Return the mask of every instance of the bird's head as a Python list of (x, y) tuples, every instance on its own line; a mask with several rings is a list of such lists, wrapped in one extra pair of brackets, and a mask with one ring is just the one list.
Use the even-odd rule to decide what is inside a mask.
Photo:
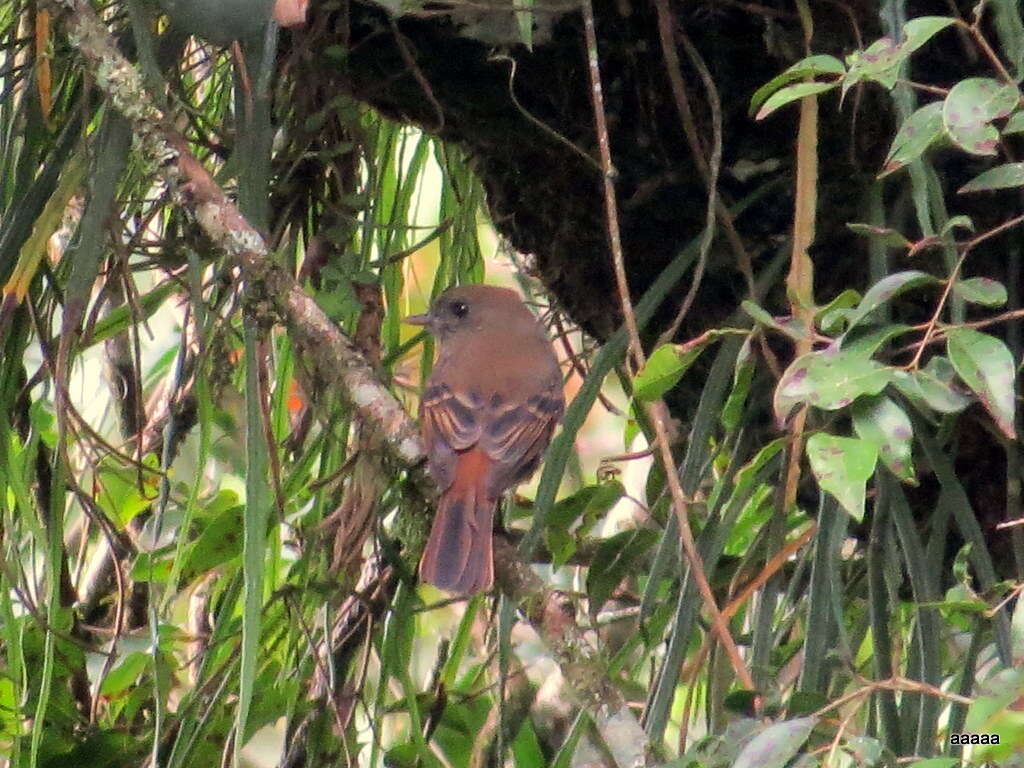
[(536, 328), (536, 320), (514, 291), (501, 287), (482, 285), (467, 285), (450, 288), (435, 299), (428, 313), (408, 316), (403, 322), (423, 326), (443, 344), (450, 340), (489, 330), (514, 333), (518, 331)]

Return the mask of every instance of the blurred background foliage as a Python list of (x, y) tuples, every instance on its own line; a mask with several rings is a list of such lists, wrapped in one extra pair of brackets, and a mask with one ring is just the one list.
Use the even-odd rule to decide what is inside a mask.
[[(596, 37), (587, 43), (577, 4), (312, 2), (306, 22), (288, 30), (267, 23), (272, 3), (122, 0), (88, 4), (11, 0), (0, 6), (0, 689), (0, 758), (5, 766), (652, 765), (695, 766), (1024, 765), (1024, 535), (1016, 380), (1021, 362), (1021, 219), (1024, 35), (1018, 3), (807, 2), (595, 3)], [(150, 96), (292, 276), (349, 338), (411, 414), (432, 361), (432, 342), (400, 322), (449, 285), (484, 281), (517, 287), (552, 333), (573, 403), (542, 474), (505, 505), (505, 526), (544, 584), (531, 595), (450, 597), (414, 581), (427, 510), (413, 482), (337, 384), (312, 370), (310, 352), (260, 308), (268, 301), (195, 217), (188, 186), (171, 186), (140, 147), (135, 124), (111, 106), (104, 67), (87, 64), (65, 23), (70, 14), (96, 13), (143, 77)], [(627, 276), (649, 358), (630, 361), (609, 250), (590, 77), (603, 79)], [(731, 660), (697, 587), (707, 582), (740, 655)], [(658, 455), (652, 416), (667, 402), (672, 461)], [(700, 566), (680, 554), (680, 529), (693, 528)], [(580, 646), (552, 643), (551, 624), (572, 627)], [(571, 690), (581, 671), (604, 705)], [(537, 620), (530, 607), (544, 603), (559, 614)], [(665, 472), (677, 473), (684, 497), (674, 497)], [(624, 718), (608, 718), (610, 702), (625, 702)]]

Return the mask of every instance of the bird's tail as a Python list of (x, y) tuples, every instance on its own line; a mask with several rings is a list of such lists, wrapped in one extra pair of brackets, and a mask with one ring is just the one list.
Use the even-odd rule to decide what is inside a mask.
[(419, 569), (421, 579), (449, 592), (461, 594), (471, 594), (491, 588), (493, 581), (492, 527), (496, 500), (489, 498), (486, 486), (491, 459), (483, 451), (472, 449), (457, 458), (454, 481), (442, 494)]

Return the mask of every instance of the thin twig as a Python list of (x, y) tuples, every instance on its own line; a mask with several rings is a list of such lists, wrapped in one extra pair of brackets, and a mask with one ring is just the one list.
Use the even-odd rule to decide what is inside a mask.
[(930, 93), (944, 97), (949, 94), (949, 89), (947, 89), (910, 80), (901, 79), (896, 82), (901, 85), (905, 85), (911, 88), (925, 92)]
[(388, 266), (395, 264), (414, 254), (428, 245), (447, 231), (454, 224), (454, 217), (449, 217), (438, 224), (436, 228), (425, 237), (419, 241), (405, 249), (396, 252), (376, 262), (371, 262), (370, 267), (374, 267), (383, 265)]
[[(710, 72), (700, 53), (685, 34), (679, 29), (679, 36), (689, 59), (700, 75), (705, 88), (712, 121), (712, 143), (711, 156), (705, 176), (707, 199), (704, 230), (700, 241), (698, 258), (692, 274), (690, 287), (673, 321), (659, 339), (659, 343), (667, 343), (672, 340), (692, 306), (702, 281), (716, 229), (716, 211), (719, 205), (717, 186), (721, 167), (723, 146), (721, 105), (715, 84)], [(670, 23), (666, 0), (658, 0), (659, 31), (664, 35), (663, 28)], [(740, 262), (750, 264), (741, 243), (738, 251), (746, 256)], [(748, 290), (752, 284), (752, 273), (749, 273)], [(675, 52), (670, 44), (667, 49)], [(678, 70), (678, 59), (674, 64)]]
[(600, 464), (603, 465), (613, 463), (637, 460), (650, 457), (655, 452), (651, 447), (643, 450), (632, 452), (601, 457)]
[(828, 752), (829, 756), (825, 764), (832, 764), (835, 758), (835, 754), (838, 748), (843, 735), (850, 722), (857, 713), (857, 710), (853, 710), (840, 721), (830, 745)]
[[(736, 228), (732, 215), (725, 204), (717, 194), (717, 179), (721, 163), (721, 114), (720, 101), (713, 79), (699, 54), (686, 37), (682, 36), (689, 56), (699, 71), (708, 94), (713, 124), (713, 145), (718, 150), (716, 163), (713, 155), (711, 169), (705, 157), (705, 151), (696, 127), (675, 45), (673, 20), (666, 0), (656, 0), (655, 6), (658, 17), (659, 40), (673, 98), (690, 151), (692, 160), (705, 185), (708, 195), (709, 206), (713, 203), (717, 216), (721, 221), (728, 241), (736, 257), (737, 264), (747, 284), (748, 297), (754, 299), (754, 279), (751, 259)], [(684, 306), (693, 300), (688, 296)], [(706, 216), (706, 222), (714, 221)], [(702, 242), (702, 258), (705, 257)]]
[(773, 555), (765, 564), (754, 578), (742, 587), (740, 591), (723, 609), (723, 613), (726, 617), (731, 619), (754, 592), (762, 587), (782, 568), (789, 558), (807, 543), (817, 531), (817, 522), (812, 522), (803, 532)]
[(908, 370), (916, 370), (926, 347), (930, 342), (940, 317), (941, 316), (961, 268), (968, 254), (968, 249), (963, 249), (954, 266), (952, 271), (947, 280), (935, 309), (925, 329), (924, 335), (917, 345), (917, 349), (911, 361), (904, 367)]
[[(568, 332), (565, 328), (560, 315), (556, 312), (552, 314), (552, 322), (556, 330), (556, 337), (562, 345), (566, 355), (566, 359), (574, 372), (579, 376), (580, 380), (586, 380), (588, 372), (581, 361), (581, 356), (575, 352), (568, 337)], [(614, 405), (604, 393), (599, 391), (597, 396), (602, 405), (609, 413), (621, 417), (626, 416), (618, 407)]]
[(818, 718), (831, 711), (839, 708), (850, 702), (879, 690), (886, 690), (921, 693), (968, 706), (973, 704), (973, 699), (940, 689), (935, 686), (922, 682), (901, 677), (894, 677), (877, 681), (867, 680), (862, 680), (863, 686), (846, 694), (816, 711), (812, 716)]
[(518, 99), (515, 93), (514, 85), (518, 62), (508, 54), (495, 54), (489, 59), (495, 61), (508, 61), (510, 65), (508, 92), (511, 101), (520, 114), (541, 131), (569, 149), (585, 161), (588, 165), (600, 171), (601, 167), (599, 162), (565, 136), (532, 114)]
[[(722, 610), (723, 615), (728, 619), (733, 618), (745, 602), (773, 576), (779, 571), (793, 554), (807, 543), (817, 530), (817, 522), (810, 525), (795, 539), (781, 549), (767, 561), (758, 574), (742, 588), (739, 594), (732, 598)], [(710, 639), (705, 639), (698, 652), (686, 666), (682, 676), (687, 676), (687, 669), (695, 677), (703, 669), (705, 660), (711, 649)], [(679, 749), (683, 753), (689, 719), (690, 699), (688, 698), (680, 726)], [(694, 687), (688, 684), (687, 689), (692, 691)]]
[(430, 85), (411, 52), (405, 36), (401, 33), (393, 16), (389, 13), (387, 17), (400, 55), (412, 76), (435, 112), (437, 123), (432, 126), (426, 126), (429, 132), (439, 134), (445, 125), (444, 110), (436, 98)]
[[(617, 286), (634, 361), (638, 367), (644, 363), (644, 357), (635, 316), (630, 298), (618, 223), (617, 207), (613, 182), (614, 177), (606, 119), (604, 111), (593, 10), (591, 0), (583, 0), (582, 6), (593, 109), (604, 178), (604, 199), (609, 240)], [(688, 511), (689, 505), (681, 485), (671, 450), (668, 425), (670, 417), (663, 400), (648, 405), (647, 412), (655, 433), (657, 448), (664, 468), (680, 530), (680, 541), (704, 603), (709, 612), (714, 630), (729, 657), (737, 678), (749, 689), (754, 689), (753, 680), (742, 659), (717, 604), (704, 570), (689, 523)]]
[(622, 247), (614, 182), (617, 174), (612, 161), (599, 65), (594, 14), (591, 0), (584, 0), (581, 4), (587, 53), (591, 97), (601, 165), (607, 230), (615, 277), (624, 321), (629, 337), (629, 343), (634, 361), (638, 369), (645, 361), (635, 314), (629, 292), (628, 279), (624, 264), (624, 256)]
[(1024, 221), (1024, 215), (1020, 215), (1006, 221), (990, 230), (980, 234), (968, 242), (966, 247), (970, 250), (972, 250), (985, 241), (1000, 234), (1009, 229), (1016, 226)]
[(956, 24), (966, 29), (982, 52), (999, 74), (1005, 83), (1016, 86), (1016, 82), (990, 45), (980, 29), (982, 3), (977, 6), (979, 10), (972, 25), (959, 19)]
[[(1024, 584), (1017, 584), (1010, 590), (1006, 596), (995, 605), (984, 611), (982, 615), (986, 618), (991, 619), (1001, 611), (1007, 604), (1015, 599), (1024, 592)], [(1000, 529), (999, 524), (995, 528)], [(1004, 524), (1002, 527), (1006, 527)]]
[(930, 319), (927, 324), (923, 338), (918, 344), (914, 357), (905, 367), (908, 370), (915, 370), (918, 366), (926, 346), (930, 344), (940, 318), (964, 263), (971, 251), (985, 241), (1011, 228), (1024, 221), (1024, 214), (1013, 218), (977, 236), (963, 245), (961, 252), (945, 284), (942, 294)]
[[(1024, 318), (1024, 309), (1013, 310), (985, 319), (957, 324), (956, 328), (966, 328), (977, 329)], [(933, 344), (945, 341), (947, 337), (947, 328), (937, 328), (928, 343)], [(894, 351), (894, 355), (904, 354), (916, 349), (922, 342), (918, 341), (904, 346)], [(924, 323), (908, 327), (900, 333), (906, 333), (925, 330), (929, 324)]]

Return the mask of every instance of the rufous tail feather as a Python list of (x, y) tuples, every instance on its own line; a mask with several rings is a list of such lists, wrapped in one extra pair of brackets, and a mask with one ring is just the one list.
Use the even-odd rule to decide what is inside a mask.
[(441, 496), (419, 570), (421, 579), (449, 592), (461, 594), (471, 594), (491, 588), (493, 581), (492, 528), (496, 500), (487, 498), (486, 485), (490, 458), (480, 450), (472, 449), (458, 456), (454, 481)]

